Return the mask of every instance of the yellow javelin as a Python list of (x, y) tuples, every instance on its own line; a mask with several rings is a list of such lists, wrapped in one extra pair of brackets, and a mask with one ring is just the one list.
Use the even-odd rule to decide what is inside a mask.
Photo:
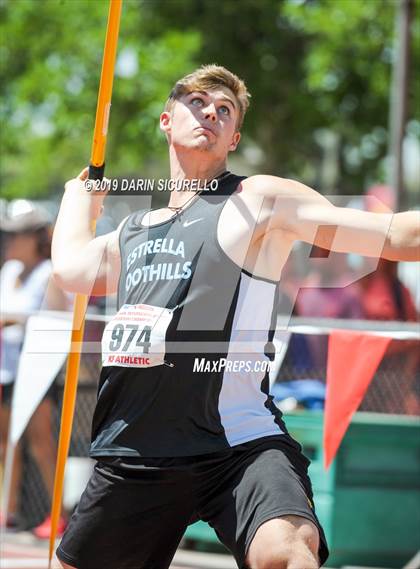
[[(67, 362), (61, 421), (51, 514), (51, 532), (49, 544), (49, 569), (51, 569), (51, 562), (53, 554), (58, 522), (60, 516), (65, 466), (69, 449), (74, 412), (80, 363), (81, 348), (83, 337), (85, 316), (88, 300), (88, 296), (77, 294), (75, 298), (71, 339), (71, 347)], [(112, 93), (113, 80), (122, 4), (122, 0), (110, 0), (108, 18), (98, 98), (94, 133), (89, 170), (89, 179), (103, 179), (105, 165), (105, 152)], [(96, 221), (92, 221), (92, 231), (94, 235), (96, 227)]]

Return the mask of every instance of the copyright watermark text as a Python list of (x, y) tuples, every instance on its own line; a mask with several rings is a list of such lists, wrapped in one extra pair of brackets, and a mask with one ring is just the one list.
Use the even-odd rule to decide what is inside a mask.
[(216, 191), (219, 183), (218, 179), (207, 180), (193, 179), (183, 179), (179, 180), (173, 179), (125, 179), (127, 178), (119, 179), (112, 179), (94, 180), (88, 179), (84, 181), (84, 186), (87, 191), (110, 191), (118, 193), (132, 193), (158, 191), (186, 191), (190, 190), (197, 191)]

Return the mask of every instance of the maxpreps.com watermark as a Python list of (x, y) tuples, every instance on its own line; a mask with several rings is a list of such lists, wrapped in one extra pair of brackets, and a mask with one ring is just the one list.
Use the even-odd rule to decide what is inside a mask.
[(109, 191), (119, 193), (133, 193), (159, 191), (161, 192), (168, 191), (216, 191), (219, 184), (219, 179), (204, 180), (196, 179), (183, 179), (179, 180), (173, 179), (125, 179), (127, 178), (119, 179), (112, 179), (94, 180), (88, 179), (84, 181), (84, 186), (87, 191)]
[(219, 358), (214, 359), (204, 358), (198, 358), (194, 358), (193, 372), (200, 373), (220, 373), (220, 371), (238, 373), (244, 372), (265, 373), (271, 371), (273, 364), (272, 362), (265, 359), (259, 360), (250, 360)]

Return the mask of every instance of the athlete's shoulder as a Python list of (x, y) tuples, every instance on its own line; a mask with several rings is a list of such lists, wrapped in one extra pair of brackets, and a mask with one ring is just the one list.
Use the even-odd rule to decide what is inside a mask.
[(262, 195), (266, 197), (274, 197), (289, 196), (292, 194), (302, 194), (313, 191), (308, 187), (296, 180), (269, 175), (260, 174), (251, 176), (242, 181), (242, 187), (245, 192), (253, 193), (258, 195)]

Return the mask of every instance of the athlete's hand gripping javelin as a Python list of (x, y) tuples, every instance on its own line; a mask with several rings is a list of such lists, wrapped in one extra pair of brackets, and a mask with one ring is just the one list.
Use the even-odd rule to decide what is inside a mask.
[(92, 221), (96, 220), (103, 214), (103, 203), (110, 189), (110, 180), (104, 177), (102, 180), (89, 180), (88, 176), (89, 172), (89, 168), (85, 167), (76, 178), (69, 180), (65, 185), (65, 191), (87, 193), (90, 195), (90, 216)]
[[(55, 278), (61, 287), (70, 291), (85, 294), (111, 294), (118, 283), (119, 263), (118, 240), (116, 231), (95, 238), (92, 229), (92, 222), (97, 220), (102, 213), (104, 200), (109, 190), (109, 180), (104, 178), (100, 187), (105, 189), (95, 189), (95, 182), (88, 180), (88, 168), (84, 168), (78, 176), (68, 181), (65, 185), (65, 190), (55, 228), (52, 245), (52, 254)], [(117, 274), (116, 280), (111, 276)]]

